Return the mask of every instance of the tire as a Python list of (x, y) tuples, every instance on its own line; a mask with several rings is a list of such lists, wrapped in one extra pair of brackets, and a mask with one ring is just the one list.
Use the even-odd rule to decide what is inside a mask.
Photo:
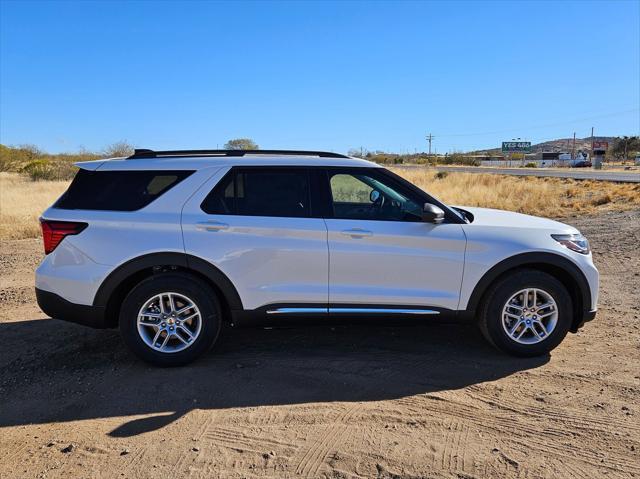
[(155, 365), (165, 367), (180, 366), (190, 363), (210, 349), (218, 338), (221, 328), (221, 310), (219, 301), (214, 291), (207, 285), (193, 276), (182, 273), (164, 273), (149, 277), (135, 286), (123, 301), (119, 318), (119, 326), (124, 342), (140, 359)]
[[(572, 320), (572, 299), (563, 284), (554, 277), (541, 271), (528, 269), (518, 271), (504, 276), (489, 288), (480, 307), (478, 321), (480, 329), (487, 340), (498, 349), (513, 356), (530, 357), (547, 354), (561, 343), (569, 330)], [(536, 304), (532, 310), (530, 306), (533, 301), (535, 289)], [(523, 291), (528, 289), (526, 303)], [(550, 303), (550, 307), (538, 308)]]

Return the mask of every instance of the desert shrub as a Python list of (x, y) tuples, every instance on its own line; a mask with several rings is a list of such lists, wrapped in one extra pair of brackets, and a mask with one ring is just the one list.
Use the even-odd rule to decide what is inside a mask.
[(450, 165), (457, 164), (455, 165), (474, 166), (480, 166), (481, 162), (477, 159), (473, 158), (457, 153), (452, 153), (454, 154), (444, 156), (439, 159), (441, 164)]
[(32, 145), (25, 145), (17, 147), (8, 147), (4, 145), (0, 145), (0, 171), (15, 172), (19, 171), (20, 168), (29, 162), (37, 159), (42, 156), (43, 153), (36, 147)]
[[(83, 149), (76, 153), (66, 153), (52, 154), (44, 152), (32, 145), (19, 146), (15, 147), (10, 146), (0, 145), (0, 171), (21, 173), (26, 174), (33, 180), (59, 179), (63, 180), (72, 178), (77, 169), (73, 165), (74, 162), (97, 160), (103, 156)], [(120, 143), (115, 145), (124, 148), (124, 143)]]
[(446, 177), (438, 179), (433, 171), (425, 168), (396, 169), (395, 172), (446, 203), (473, 206), (495, 208), (557, 218), (565, 217), (576, 212), (593, 213), (603, 210), (624, 210), (635, 209), (640, 206), (640, 185), (625, 183), (618, 184), (607, 182), (563, 180), (556, 178), (547, 178), (519, 177), (485, 174), (454, 172), (449, 171)]
[(591, 204), (595, 206), (599, 206), (612, 202), (612, 198), (609, 193), (606, 193), (601, 195), (594, 198), (591, 202)]
[(8, 156), (0, 155), (0, 172), (9, 172), (14, 171), (14, 164)]
[(362, 157), (368, 160), (381, 164), (397, 165), (400, 164), (414, 164), (427, 165), (436, 163), (436, 157), (430, 158), (424, 153), (402, 154), (390, 153), (379, 151), (373, 151), (375, 152), (368, 151), (364, 154), (361, 155), (360, 150), (352, 150), (349, 151), (349, 156)]
[(51, 174), (52, 166), (50, 161), (46, 160), (33, 160), (28, 163), (21, 168), (20, 172), (27, 175), (34, 181), (48, 179)]
[(428, 157), (422, 156), (416, 156), (411, 162), (416, 164), (423, 165), (428, 165), (431, 163)]
[(537, 168), (537, 163), (531, 162), (529, 162), (525, 164), (524, 167), (529, 168)]
[(439, 171), (435, 173), (434, 178), (437, 179), (444, 179), (448, 176), (448, 172), (444, 171)]
[(71, 162), (58, 160), (38, 159), (29, 162), (20, 169), (20, 172), (27, 175), (32, 181), (53, 180), (67, 180), (73, 178), (77, 169)]

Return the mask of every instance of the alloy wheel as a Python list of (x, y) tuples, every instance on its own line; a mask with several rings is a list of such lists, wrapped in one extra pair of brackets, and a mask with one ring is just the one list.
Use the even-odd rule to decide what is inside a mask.
[(192, 345), (198, 337), (202, 328), (202, 317), (199, 309), (193, 300), (182, 294), (171, 292), (165, 292), (156, 295), (147, 300), (139, 311), (137, 319), (137, 329), (140, 337), (151, 349), (164, 353), (175, 353), (184, 350)]
[(558, 322), (558, 307), (553, 297), (547, 292), (538, 288), (527, 288), (514, 293), (505, 304), (502, 311), (502, 327), (511, 340), (521, 344), (537, 344), (546, 339), (554, 330)]

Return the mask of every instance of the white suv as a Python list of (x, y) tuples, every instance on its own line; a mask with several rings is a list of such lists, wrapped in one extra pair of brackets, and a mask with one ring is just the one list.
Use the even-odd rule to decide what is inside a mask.
[(593, 264), (588, 242), (574, 227), (550, 220), (494, 209), (449, 207), (400, 177), (374, 163), (333, 153), (289, 151), (167, 151), (137, 150), (131, 157), (79, 163), (80, 170), (67, 191), (41, 218), (46, 256), (36, 273), (36, 292), (40, 308), (52, 317), (100, 328), (119, 327), (126, 343), (142, 359), (161, 365), (182, 365), (196, 358), (213, 346), (225, 321), (236, 327), (251, 324), (278, 326), (293, 317), (303, 321), (384, 317), (442, 321), (452, 318), (477, 322), (486, 339), (503, 351), (520, 356), (542, 355), (557, 346), (569, 331), (575, 331), (595, 316), (598, 292), (598, 273)]

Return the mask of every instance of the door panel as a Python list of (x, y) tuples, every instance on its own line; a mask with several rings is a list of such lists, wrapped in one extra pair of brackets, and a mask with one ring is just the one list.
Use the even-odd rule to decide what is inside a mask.
[(332, 218), (326, 220), (329, 233), (329, 304), (410, 305), (457, 309), (462, 278), (466, 240), (461, 225), (455, 223), (431, 224), (422, 221), (422, 211), (425, 200), (379, 169), (348, 169), (328, 169), (326, 185), (330, 191)]
[(330, 264), (329, 285), (329, 303), (334, 304), (341, 303), (360, 304), (417, 305), (457, 309), (464, 262), (465, 237), (460, 224), (446, 224), (436, 225), (418, 222), (381, 221), (338, 219), (326, 219), (329, 235)]
[[(244, 183), (247, 191), (240, 202), (233, 199), (233, 192), (225, 192), (227, 196), (209, 201), (209, 193), (220, 177), (214, 179), (185, 205), (182, 218), (183, 233), (186, 252), (207, 260), (227, 275), (238, 291), (245, 309), (255, 309), (272, 303), (318, 303), (325, 307), (328, 300), (328, 263), (327, 230), (323, 219), (307, 217), (281, 217), (226, 214), (207, 214), (201, 207), (206, 196), (213, 210), (233, 212), (234, 203), (240, 203), (244, 213), (254, 199), (250, 195), (251, 182)], [(287, 203), (280, 190), (276, 199), (271, 205)]]

